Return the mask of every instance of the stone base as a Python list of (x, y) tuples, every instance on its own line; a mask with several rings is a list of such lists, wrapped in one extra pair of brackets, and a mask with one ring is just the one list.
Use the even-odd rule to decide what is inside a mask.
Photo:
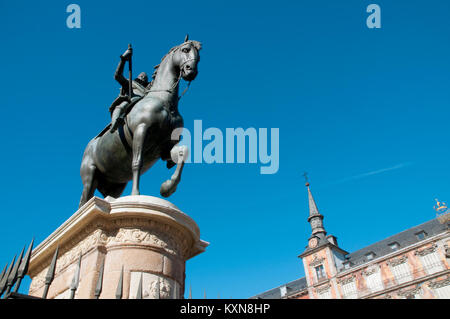
[(102, 199), (95, 197), (90, 200), (33, 251), (28, 273), (32, 279), (29, 291), (29, 295), (41, 297), (44, 290), (46, 275), (56, 248), (59, 247), (54, 279), (49, 288), (47, 298), (69, 298), (71, 284), (78, 266), (78, 259), (81, 254), (80, 280), (75, 295), (76, 299), (87, 299), (94, 298), (101, 267), (104, 262), (104, 270), (100, 298), (115, 298), (116, 293), (123, 266), (123, 289), (122, 298), (135, 298), (142, 277), (142, 297), (149, 299), (161, 298), (168, 299), (184, 298), (185, 261), (203, 252), (209, 243), (200, 240), (200, 232), (196, 223), (174, 205), (164, 199), (148, 196), (127, 196), (116, 199), (109, 197)]

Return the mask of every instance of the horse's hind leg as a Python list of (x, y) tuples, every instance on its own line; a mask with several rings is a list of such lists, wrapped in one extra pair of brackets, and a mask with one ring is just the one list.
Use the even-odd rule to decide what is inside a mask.
[(80, 171), (83, 184), (83, 190), (79, 204), (79, 208), (85, 204), (89, 199), (93, 197), (95, 190), (97, 187), (98, 181), (96, 177), (96, 169), (95, 165), (88, 160), (88, 161), (82, 163)]

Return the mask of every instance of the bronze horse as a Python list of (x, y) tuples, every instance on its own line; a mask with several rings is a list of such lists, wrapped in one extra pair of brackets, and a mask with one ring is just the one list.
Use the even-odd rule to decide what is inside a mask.
[(166, 198), (174, 192), (180, 180), (183, 167), (188, 154), (188, 149), (184, 146), (177, 146), (179, 139), (172, 139), (174, 131), (183, 127), (183, 119), (178, 110), (178, 99), (179, 83), (181, 78), (189, 82), (195, 79), (197, 75), (197, 65), (200, 59), (201, 44), (197, 41), (189, 40), (186, 37), (185, 42), (173, 48), (162, 58), (153, 75), (153, 80), (143, 98), (136, 103), (125, 117), (125, 124), (113, 133), (108, 130), (91, 140), (85, 149), (80, 169), (83, 186), (83, 190), (79, 205), (80, 207), (93, 197), (96, 189), (104, 196), (120, 197), (129, 180), (133, 180), (132, 195), (140, 195), (139, 184), (140, 175), (146, 171), (159, 159), (166, 161), (168, 169), (177, 164), (175, 172), (170, 179), (161, 184), (160, 194)]

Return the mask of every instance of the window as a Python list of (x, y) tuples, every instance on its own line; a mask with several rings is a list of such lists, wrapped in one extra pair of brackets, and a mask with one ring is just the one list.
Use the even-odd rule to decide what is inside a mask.
[(371, 252), (367, 254), (366, 255), (367, 260), (371, 260), (374, 259), (375, 255), (373, 252)]
[(287, 286), (282, 286), (281, 288), (280, 286), (280, 291), (281, 297), (285, 297), (287, 294)]
[(381, 272), (378, 270), (365, 277), (366, 285), (367, 289), (371, 292), (375, 292), (383, 289), (383, 285), (381, 276)]
[(435, 295), (438, 299), (449, 299), (450, 297), (450, 285), (445, 285), (447, 286), (438, 287), (434, 288), (433, 291)]
[(444, 270), (443, 264), (442, 263), (437, 252), (436, 251), (422, 256), (420, 256), (420, 260), (426, 273), (431, 274)]
[(326, 278), (326, 276), (323, 265), (320, 265), (315, 267), (316, 275), (317, 280), (320, 280)]
[(389, 246), (391, 249), (391, 250), (395, 251), (399, 249), (400, 245), (396, 242), (392, 242), (394, 243), (390, 243)]
[(343, 298), (348, 299), (356, 299), (357, 297), (357, 288), (356, 283), (353, 279), (353, 281), (346, 283), (342, 285)]
[(415, 234), (418, 240), (422, 240), (425, 239), (425, 238), (427, 234), (426, 235), (425, 231), (421, 231)]
[(401, 283), (407, 282), (413, 279), (411, 273), (410, 274), (410, 269), (407, 262), (403, 262), (405, 263), (398, 264), (394, 266), (391, 266), (391, 270), (398, 284), (403, 284)]

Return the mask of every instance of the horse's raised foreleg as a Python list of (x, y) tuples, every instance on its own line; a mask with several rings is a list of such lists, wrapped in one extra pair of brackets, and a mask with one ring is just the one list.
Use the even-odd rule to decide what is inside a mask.
[(140, 195), (139, 186), (141, 171), (143, 163), (142, 156), (143, 146), (148, 127), (148, 124), (139, 124), (135, 130), (133, 136), (133, 142), (132, 149), (133, 153), (132, 166), (133, 180), (132, 191), (132, 195)]
[(160, 194), (164, 197), (168, 197), (175, 192), (176, 188), (180, 181), (183, 168), (188, 155), (189, 149), (185, 146), (174, 146), (171, 151), (171, 157), (173, 162), (177, 164), (176, 170), (169, 180), (166, 180), (161, 186), (160, 190)]

